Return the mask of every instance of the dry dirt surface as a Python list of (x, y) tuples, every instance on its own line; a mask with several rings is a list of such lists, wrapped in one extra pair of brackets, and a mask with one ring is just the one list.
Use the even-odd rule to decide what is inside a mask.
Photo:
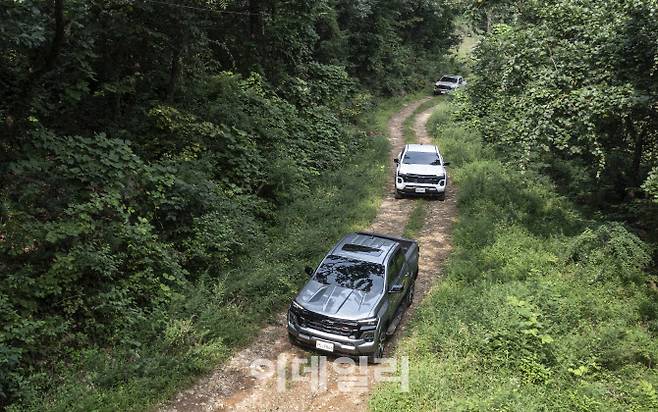
[[(180, 393), (160, 410), (173, 412), (206, 411), (355, 411), (367, 410), (367, 400), (377, 376), (392, 376), (390, 364), (368, 365), (365, 371), (357, 366), (350, 367), (333, 357), (300, 349), (290, 344), (287, 339), (286, 316), (284, 311), (278, 315), (274, 323), (262, 329), (251, 345), (238, 352), (227, 362), (219, 366), (214, 372), (198, 381), (193, 387)], [(450, 185), (445, 201), (427, 201), (426, 219), (417, 239), (420, 247), (419, 275), (416, 281), (414, 302), (407, 310), (393, 338), (387, 343), (385, 356), (399, 360), (402, 355), (394, 350), (398, 338), (404, 334), (409, 318), (432, 284), (439, 279), (444, 262), (451, 250), (450, 238), (451, 228), (456, 217), (456, 198), (454, 188)], [(376, 218), (367, 230), (400, 236), (417, 199), (395, 199), (392, 177)], [(404, 144), (403, 123), (429, 97), (407, 105), (390, 119), (388, 126), (391, 145), (390, 161), (397, 156)], [(431, 143), (425, 126), (433, 109), (429, 109), (415, 116), (413, 128), (419, 143)], [(253, 361), (263, 359), (260, 367), (254, 367)]]

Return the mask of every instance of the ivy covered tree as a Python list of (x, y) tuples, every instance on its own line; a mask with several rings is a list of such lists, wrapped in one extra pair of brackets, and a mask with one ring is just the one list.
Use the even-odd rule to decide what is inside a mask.
[(477, 79), (471, 83), (469, 94), (478, 122), (486, 138), (515, 160), (526, 166), (548, 167), (561, 183), (592, 202), (596, 198), (612, 204), (643, 196), (641, 186), (651, 193), (653, 177), (644, 184), (651, 170), (658, 164), (658, 21), (658, 4), (653, 0), (633, 1), (576, 1), (566, 0), (551, 3), (529, 2), (514, 8), (513, 23), (495, 25), (477, 48), (475, 68)]

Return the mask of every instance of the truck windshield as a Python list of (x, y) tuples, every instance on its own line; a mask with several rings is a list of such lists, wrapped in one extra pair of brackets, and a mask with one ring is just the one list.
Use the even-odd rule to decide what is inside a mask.
[(431, 165), (437, 166), (441, 165), (441, 163), (437, 153), (431, 152), (419, 152), (409, 151), (405, 153), (402, 163), (406, 164), (410, 164)]
[(341, 256), (329, 255), (315, 273), (314, 280), (324, 284), (337, 286), (369, 293), (380, 293), (384, 288), (384, 266), (379, 264), (361, 261)]
[(445, 76), (441, 78), (440, 81), (443, 82), (457, 83), (458, 81), (458, 79), (454, 77), (449, 77)]

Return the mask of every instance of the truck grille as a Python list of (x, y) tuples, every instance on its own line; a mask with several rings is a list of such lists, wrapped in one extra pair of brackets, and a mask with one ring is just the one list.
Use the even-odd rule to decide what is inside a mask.
[(443, 177), (434, 176), (414, 175), (408, 175), (404, 178), (405, 182), (412, 183), (434, 184), (438, 184), (443, 178)]
[(359, 330), (358, 324), (356, 322), (352, 322), (326, 317), (306, 310), (297, 314), (298, 321), (301, 326), (311, 328), (319, 331), (344, 336), (357, 335)]

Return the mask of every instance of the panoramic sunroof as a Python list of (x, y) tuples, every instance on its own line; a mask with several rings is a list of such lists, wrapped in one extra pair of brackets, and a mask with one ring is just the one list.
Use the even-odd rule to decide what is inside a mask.
[(342, 250), (349, 252), (365, 253), (377, 256), (381, 254), (383, 250), (376, 248), (372, 247), (363, 245), (351, 244), (347, 244), (343, 245)]

